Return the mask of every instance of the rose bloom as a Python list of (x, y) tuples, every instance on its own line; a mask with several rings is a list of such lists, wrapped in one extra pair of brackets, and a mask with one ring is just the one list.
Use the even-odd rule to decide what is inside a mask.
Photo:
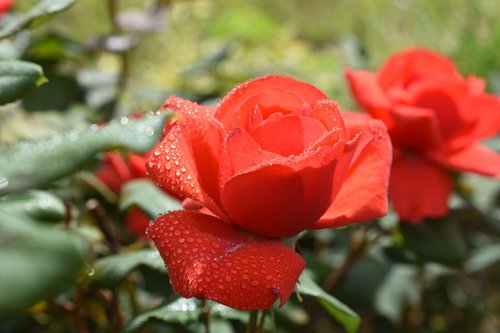
[[(146, 155), (127, 154), (125, 158), (116, 152), (106, 152), (102, 164), (95, 174), (109, 189), (115, 193), (120, 193), (122, 186), (127, 182), (134, 179), (147, 178), (145, 164), (148, 158)], [(127, 212), (126, 219), (127, 228), (132, 235), (139, 238), (147, 238), (145, 233), (150, 221), (150, 219), (143, 211), (136, 207), (133, 207)]]
[(415, 48), (403, 51), (394, 55), (385, 62), (378, 72), (354, 71), (346, 71), (346, 75), (352, 94), (362, 109), (386, 123), (394, 148), (394, 155), (389, 192), (393, 207), (403, 221), (417, 222), (426, 217), (438, 217), (446, 215), (448, 211), (448, 199), (453, 187), (453, 181), (450, 171), (467, 171), (489, 176), (500, 176), (500, 154), (478, 144), (479, 140), (497, 135), (500, 128), (500, 99), (493, 95), (485, 93), (485, 81), (474, 76), (462, 77), (452, 62), (443, 56), (424, 49)]
[(159, 186), (204, 205), (200, 211), (175, 211), (159, 217), (148, 227), (148, 234), (155, 243), (167, 266), (173, 289), (182, 296), (214, 300), (232, 307), (245, 310), (268, 308), (279, 298), (282, 305), (287, 301), (305, 265), (304, 259), (281, 241), (304, 230), (338, 227), (386, 215), (388, 179), (392, 150), (385, 127), (380, 121), (340, 113), (337, 104), (312, 85), (286, 77), (273, 75), (253, 80), (236, 87), (215, 107), (202, 106), (176, 97), (169, 97), (161, 108), (176, 112), (177, 118), (167, 126), (163, 140), (158, 144), (146, 166), (150, 176)]
[(14, 1), (12, 0), (0, 0), (0, 15), (1, 15), (10, 11), (12, 8), (14, 4)]

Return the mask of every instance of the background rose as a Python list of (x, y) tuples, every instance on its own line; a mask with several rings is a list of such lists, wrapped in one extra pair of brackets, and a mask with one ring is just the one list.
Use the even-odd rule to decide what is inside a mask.
[(190, 211), (169, 213), (158, 218), (148, 230), (166, 263), (174, 290), (183, 296), (213, 299), (230, 306), (242, 309), (270, 308), (278, 296), (283, 304), (288, 298), (305, 264), (302, 258), (275, 238), (290, 237), (303, 230), (334, 227), (364, 221), (385, 215), (387, 208), (386, 194), (391, 151), (390, 143), (384, 127), (379, 121), (339, 113), (337, 102), (329, 101), (323, 93), (311, 85), (281, 76), (267, 76), (240, 85), (227, 95), (216, 108), (198, 105), (176, 97), (169, 97), (161, 109), (172, 109), (178, 113), (178, 119), (169, 125), (163, 141), (156, 147), (147, 165), (148, 173), (161, 187), (202, 203), (209, 210), (208, 215)]
[(390, 194), (394, 208), (403, 220), (416, 222), (425, 217), (435, 217), (444, 216), (448, 210), (447, 202), (453, 186), (453, 182), (448, 170), (468, 171), (490, 176), (500, 176), (500, 156), (493, 151), (477, 144), (479, 140), (493, 136), (500, 130), (500, 101), (498, 97), (485, 93), (485, 84), (483, 80), (473, 76), (462, 77), (452, 62), (443, 56), (424, 49), (415, 48), (403, 51), (394, 55), (383, 64), (378, 72), (354, 71), (345, 71), (353, 96), (361, 107), (374, 117), (380, 119), (387, 125), (394, 147), (394, 160), (391, 173)]
[(0, 15), (7, 12), (11, 10), (14, 4), (14, 1), (12, 0), (0, 0)]

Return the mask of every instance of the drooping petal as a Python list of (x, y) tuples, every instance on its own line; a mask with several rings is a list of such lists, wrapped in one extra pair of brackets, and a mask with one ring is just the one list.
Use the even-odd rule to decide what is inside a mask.
[(383, 121), (387, 126), (391, 126), (392, 120), (389, 112), (391, 107), (391, 102), (380, 86), (377, 81), (377, 77), (375, 74), (365, 71), (360, 70), (358, 71), (345, 70), (345, 76), (350, 87), (351, 94), (361, 108), (372, 115), (374, 117)]
[(371, 119), (362, 114), (343, 112), (346, 125), (351, 136), (364, 135), (367, 142), (358, 145), (352, 162), (349, 168), (349, 172), (332, 204), (318, 222), (313, 225), (311, 229), (316, 229), (336, 227), (354, 223), (366, 221), (383, 216), (387, 213), (388, 201), (387, 194), (392, 153), (391, 141), (384, 125), (380, 121)]
[(500, 177), (500, 153), (494, 151), (478, 144), (472, 144), (461, 149), (447, 153), (439, 152), (428, 152), (427, 156), (444, 167), (454, 170), (461, 171), (473, 172), (489, 176), (493, 176)]
[[(327, 99), (327, 96), (315, 87), (307, 83), (298, 81), (293, 78), (275, 75), (271, 75), (264, 77), (255, 79), (242, 84), (233, 89), (220, 103), (215, 117), (222, 122), (227, 129), (235, 127), (247, 127), (241, 125), (241, 121), (246, 122), (250, 113), (256, 105), (261, 104), (267, 109), (274, 105), (281, 106), (284, 102), (287, 109), (293, 108), (300, 109), (307, 105), (313, 106), (317, 100)], [(273, 94), (263, 93), (268, 90), (273, 91)], [(244, 110), (239, 110), (245, 105)], [(260, 98), (253, 98), (258, 95)], [(246, 103), (251, 99), (251, 103)]]
[(328, 207), (339, 189), (347, 173), (349, 165), (354, 154), (356, 143), (346, 146), (344, 141), (339, 139), (341, 130), (333, 130), (312, 146), (310, 150), (300, 155), (287, 158), (281, 157), (267, 161), (251, 169), (236, 175), (227, 181), (223, 188), (221, 195), (221, 201), (225, 211), (235, 222), (243, 228), (254, 232), (265, 237), (289, 237), (309, 227), (319, 219)]
[(388, 128), (392, 139), (395, 144), (404, 148), (423, 150), (440, 146), (442, 142), (441, 136), (439, 130), (438, 120), (433, 110), (429, 109), (399, 105), (394, 107), (391, 111), (392, 116), (394, 120), (394, 126)]
[(176, 97), (169, 97), (162, 108), (171, 108), (178, 113), (179, 119), (169, 126), (164, 138), (155, 148), (146, 166), (149, 176), (161, 187), (167, 191), (182, 196), (189, 197), (204, 204), (211, 211), (219, 216), (224, 217), (218, 203), (219, 193), (218, 176), (219, 170), (218, 157), (224, 131), (213, 117), (214, 110)]
[(279, 297), (281, 305), (286, 303), (305, 265), (304, 260), (295, 252), (277, 240), (253, 239), (248, 235), (214, 217), (191, 211), (177, 211), (161, 216), (155, 220), (148, 230), (148, 234), (154, 242), (166, 264), (173, 289), (183, 297), (195, 297), (203, 299), (210, 299), (234, 308), (244, 310), (253, 310), (270, 308)]
[(448, 211), (448, 199), (453, 187), (453, 182), (451, 176), (444, 170), (437, 165), (427, 161), (418, 156), (403, 153), (393, 160), (389, 190), (389, 195), (394, 209), (398, 214), (402, 221), (415, 223), (420, 221), (426, 217), (440, 217), (446, 215)]
[(460, 78), (460, 75), (452, 61), (440, 54), (421, 48), (410, 48), (396, 53), (385, 62), (379, 71), (378, 80), (382, 88), (386, 90), (394, 86), (408, 87), (413, 83), (423, 78), (430, 79), (445, 77), (454, 78)]

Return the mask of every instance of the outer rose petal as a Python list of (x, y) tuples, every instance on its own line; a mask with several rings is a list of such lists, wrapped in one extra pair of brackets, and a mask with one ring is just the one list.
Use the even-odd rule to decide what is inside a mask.
[(180, 118), (175, 123), (168, 125), (168, 129), (162, 141), (155, 147), (146, 166), (148, 174), (159, 186), (167, 191), (191, 198), (202, 203), (218, 216), (225, 217), (218, 204), (219, 192), (218, 177), (219, 169), (218, 160), (220, 143), (222, 142), (223, 131), (213, 116), (214, 109), (196, 104), (176, 97), (169, 97), (161, 108), (170, 108), (179, 113)]
[(127, 161), (129, 165), (130, 169), (131, 172), (134, 178), (147, 178), (146, 167), (145, 165), (149, 158), (148, 154), (144, 155), (128, 154), (127, 157)]
[(393, 163), (389, 190), (389, 194), (392, 201), (393, 207), (402, 221), (411, 222), (418, 222), (427, 217), (438, 217), (446, 215), (448, 211), (448, 197), (452, 190), (453, 184), (452, 178), (443, 170), (438, 166), (417, 156), (403, 153), (396, 158)]
[(391, 102), (390, 100), (377, 82), (377, 78), (375, 74), (365, 71), (355, 71), (345, 70), (345, 76), (349, 84), (351, 93), (353, 97), (362, 109), (363, 109), (372, 115), (372, 116), (381, 120), (388, 126), (392, 125), (392, 120), (389, 111), (391, 107)]
[(317, 223), (313, 225), (312, 229), (318, 229), (343, 226), (352, 223), (362, 222), (383, 216), (387, 213), (387, 194), (390, 168), (392, 156), (392, 146), (385, 127), (381, 121), (371, 119), (361, 114), (343, 112), (346, 124), (351, 136), (367, 133), (371, 133), (372, 139), (365, 145), (360, 145), (356, 150), (356, 155), (350, 167), (348, 176), (344, 181), (340, 190), (330, 207)]
[(155, 243), (168, 269), (173, 289), (183, 297), (194, 297), (213, 300), (234, 308), (244, 310), (252, 310), (268, 308), (279, 298), (282, 306), (287, 301), (305, 265), (304, 260), (295, 252), (277, 240), (253, 239), (248, 235), (214, 217), (191, 211), (177, 211), (159, 217), (148, 229), (148, 234)]
[(454, 170), (461, 171), (475, 172), (483, 175), (500, 177), (500, 154), (490, 149), (477, 144), (473, 144), (462, 149), (448, 153), (434, 152), (430, 152), (426, 154), (429, 158), (443, 166)]
[(126, 220), (127, 228), (131, 234), (138, 238), (146, 238), (147, 240), (146, 230), (149, 225), (150, 219), (146, 214), (137, 207), (132, 207), (127, 213)]
[(460, 75), (455, 66), (449, 59), (441, 55), (422, 48), (412, 48), (398, 52), (390, 57), (381, 68), (378, 75), (378, 80), (382, 88), (385, 90), (397, 85), (405, 87), (423, 78), (427, 79), (432, 78), (446, 77), (451, 78), (460, 78)]
[[(292, 94), (298, 97), (296, 103), (301, 103), (294, 106), (298, 109), (302, 108), (305, 104), (314, 105), (317, 100), (327, 99), (327, 96), (317, 88), (304, 82), (298, 81), (293, 78), (275, 75), (270, 75), (243, 83), (232, 90), (220, 103), (215, 117), (221, 121), (227, 129), (234, 127), (231, 124), (240, 111), (240, 107), (250, 98), (271, 89), (284, 91), (285, 94)], [(278, 98), (276, 102), (278, 106), (286, 101), (292, 102), (291, 98), (285, 99)]]

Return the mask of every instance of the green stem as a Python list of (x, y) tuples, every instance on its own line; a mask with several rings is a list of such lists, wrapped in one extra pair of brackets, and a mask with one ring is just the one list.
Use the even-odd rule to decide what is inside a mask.
[(259, 310), (253, 310), (255, 311), (250, 311), (249, 321), (248, 321), (246, 333), (256, 333), (257, 323), (258, 316)]
[(201, 307), (200, 320), (202, 321), (205, 331), (205, 333), (210, 333), (210, 309), (206, 303), (206, 300), (201, 300)]
[(262, 333), (264, 329), (264, 326), (267, 313), (268, 315), (268, 310), (263, 310), (260, 318), (259, 323), (256, 330), (256, 333)]

